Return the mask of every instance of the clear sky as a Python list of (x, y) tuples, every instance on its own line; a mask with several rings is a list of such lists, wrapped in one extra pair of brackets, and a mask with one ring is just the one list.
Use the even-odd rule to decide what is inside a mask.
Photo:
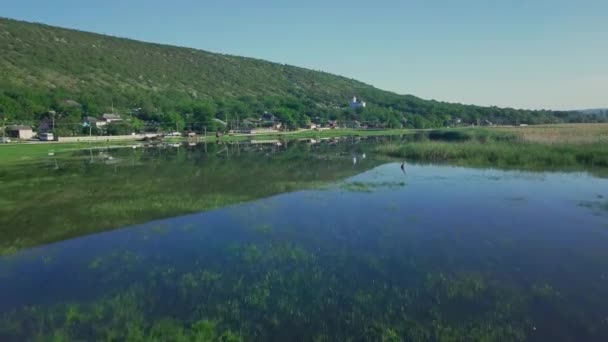
[(386, 90), (433, 99), (455, 102), (528, 108), (571, 109), (608, 107), (608, 0), (474, 0), (378, 1), (306, 0), (302, 1), (236, 0), (111, 0), (97, 1), (75, 0), (0, 0), (0, 16), (154, 42), (198, 48), (210, 51), (253, 57), (325, 71), (357, 79)]

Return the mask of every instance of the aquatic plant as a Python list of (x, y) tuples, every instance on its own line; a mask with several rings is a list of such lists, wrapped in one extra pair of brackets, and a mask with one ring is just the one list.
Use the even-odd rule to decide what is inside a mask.
[(405, 186), (407, 184), (404, 182), (371, 182), (355, 181), (350, 182), (346, 182), (340, 185), (340, 189), (347, 191), (356, 192), (365, 192), (370, 193), (377, 189), (397, 189)]

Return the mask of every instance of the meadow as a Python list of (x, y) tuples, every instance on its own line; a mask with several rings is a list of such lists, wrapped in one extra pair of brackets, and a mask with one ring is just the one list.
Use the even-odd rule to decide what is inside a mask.
[(594, 123), (592, 124), (564, 124), (542, 125), (519, 127), (500, 127), (494, 128), (498, 131), (512, 133), (520, 137), (523, 141), (546, 144), (608, 144), (608, 123)]

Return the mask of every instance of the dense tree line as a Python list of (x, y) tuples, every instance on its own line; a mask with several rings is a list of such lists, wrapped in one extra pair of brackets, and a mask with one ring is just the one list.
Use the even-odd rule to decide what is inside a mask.
[[(82, 126), (83, 117), (95, 117), (114, 111), (126, 119), (126, 124), (106, 128), (118, 131), (173, 129), (180, 130), (226, 129), (217, 119), (228, 122), (228, 127), (234, 127), (247, 118), (257, 118), (269, 111), (288, 128), (304, 127), (311, 122), (323, 123), (332, 120), (347, 123), (359, 122), (370, 127), (407, 127), (424, 128), (450, 125), (460, 118), (460, 124), (481, 124), (489, 122), (496, 124), (530, 124), (564, 122), (606, 121), (605, 115), (570, 112), (535, 111), (473, 106), (424, 100), (412, 96), (383, 91), (354, 80), (321, 72), (248, 58), (229, 56), (197, 50), (153, 44), (0, 18), (0, 116), (10, 123), (30, 123), (36, 125), (42, 120), (51, 120), (55, 130), (64, 134), (81, 134), (83, 130), (93, 133), (90, 129)], [(367, 108), (354, 110), (348, 109), (348, 103), (354, 94), (368, 102)]]

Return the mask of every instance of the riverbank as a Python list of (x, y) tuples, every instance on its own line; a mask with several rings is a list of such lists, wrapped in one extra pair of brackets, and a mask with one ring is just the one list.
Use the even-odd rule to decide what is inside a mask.
[[(25, 142), (5, 144), (0, 144), (0, 165), (21, 162), (25, 162), (53, 154), (72, 151), (81, 149), (98, 148), (107, 148), (131, 146), (143, 142), (131, 139), (127, 140), (94, 141), (84, 142)], [(223, 135), (218, 138), (214, 135), (198, 136), (191, 138), (174, 137), (164, 138), (163, 141), (177, 143), (184, 141), (205, 142), (213, 143), (218, 142), (228, 142), (254, 140), (287, 139), (314, 139), (329, 138), (347, 136), (394, 136), (408, 134), (413, 134), (417, 130), (366, 130), (344, 129), (333, 129), (320, 131), (308, 130), (304, 130), (289, 132), (282, 132), (274, 134), (247, 134)]]
[[(172, 142), (190, 141), (216, 143), (255, 140), (267, 140), (318, 139), (348, 136), (368, 137), (373, 136), (402, 136), (401, 141), (389, 143), (377, 148), (377, 152), (391, 157), (432, 162), (447, 162), (471, 166), (517, 167), (527, 169), (539, 169), (551, 167), (583, 166), (590, 167), (608, 167), (608, 124), (561, 124), (520, 127), (471, 127), (429, 130), (400, 129), (382, 130), (337, 129), (320, 131), (304, 130), (271, 134), (248, 134), (224, 135), (218, 138), (214, 135), (200, 136), (191, 139), (179, 138), (163, 139)], [(0, 145), (0, 165), (27, 161), (57, 153), (72, 151), (80, 149), (121, 147), (133, 145), (140, 142), (131, 141), (104, 141), (69, 143), (58, 142), (36, 143), (17, 143)]]

